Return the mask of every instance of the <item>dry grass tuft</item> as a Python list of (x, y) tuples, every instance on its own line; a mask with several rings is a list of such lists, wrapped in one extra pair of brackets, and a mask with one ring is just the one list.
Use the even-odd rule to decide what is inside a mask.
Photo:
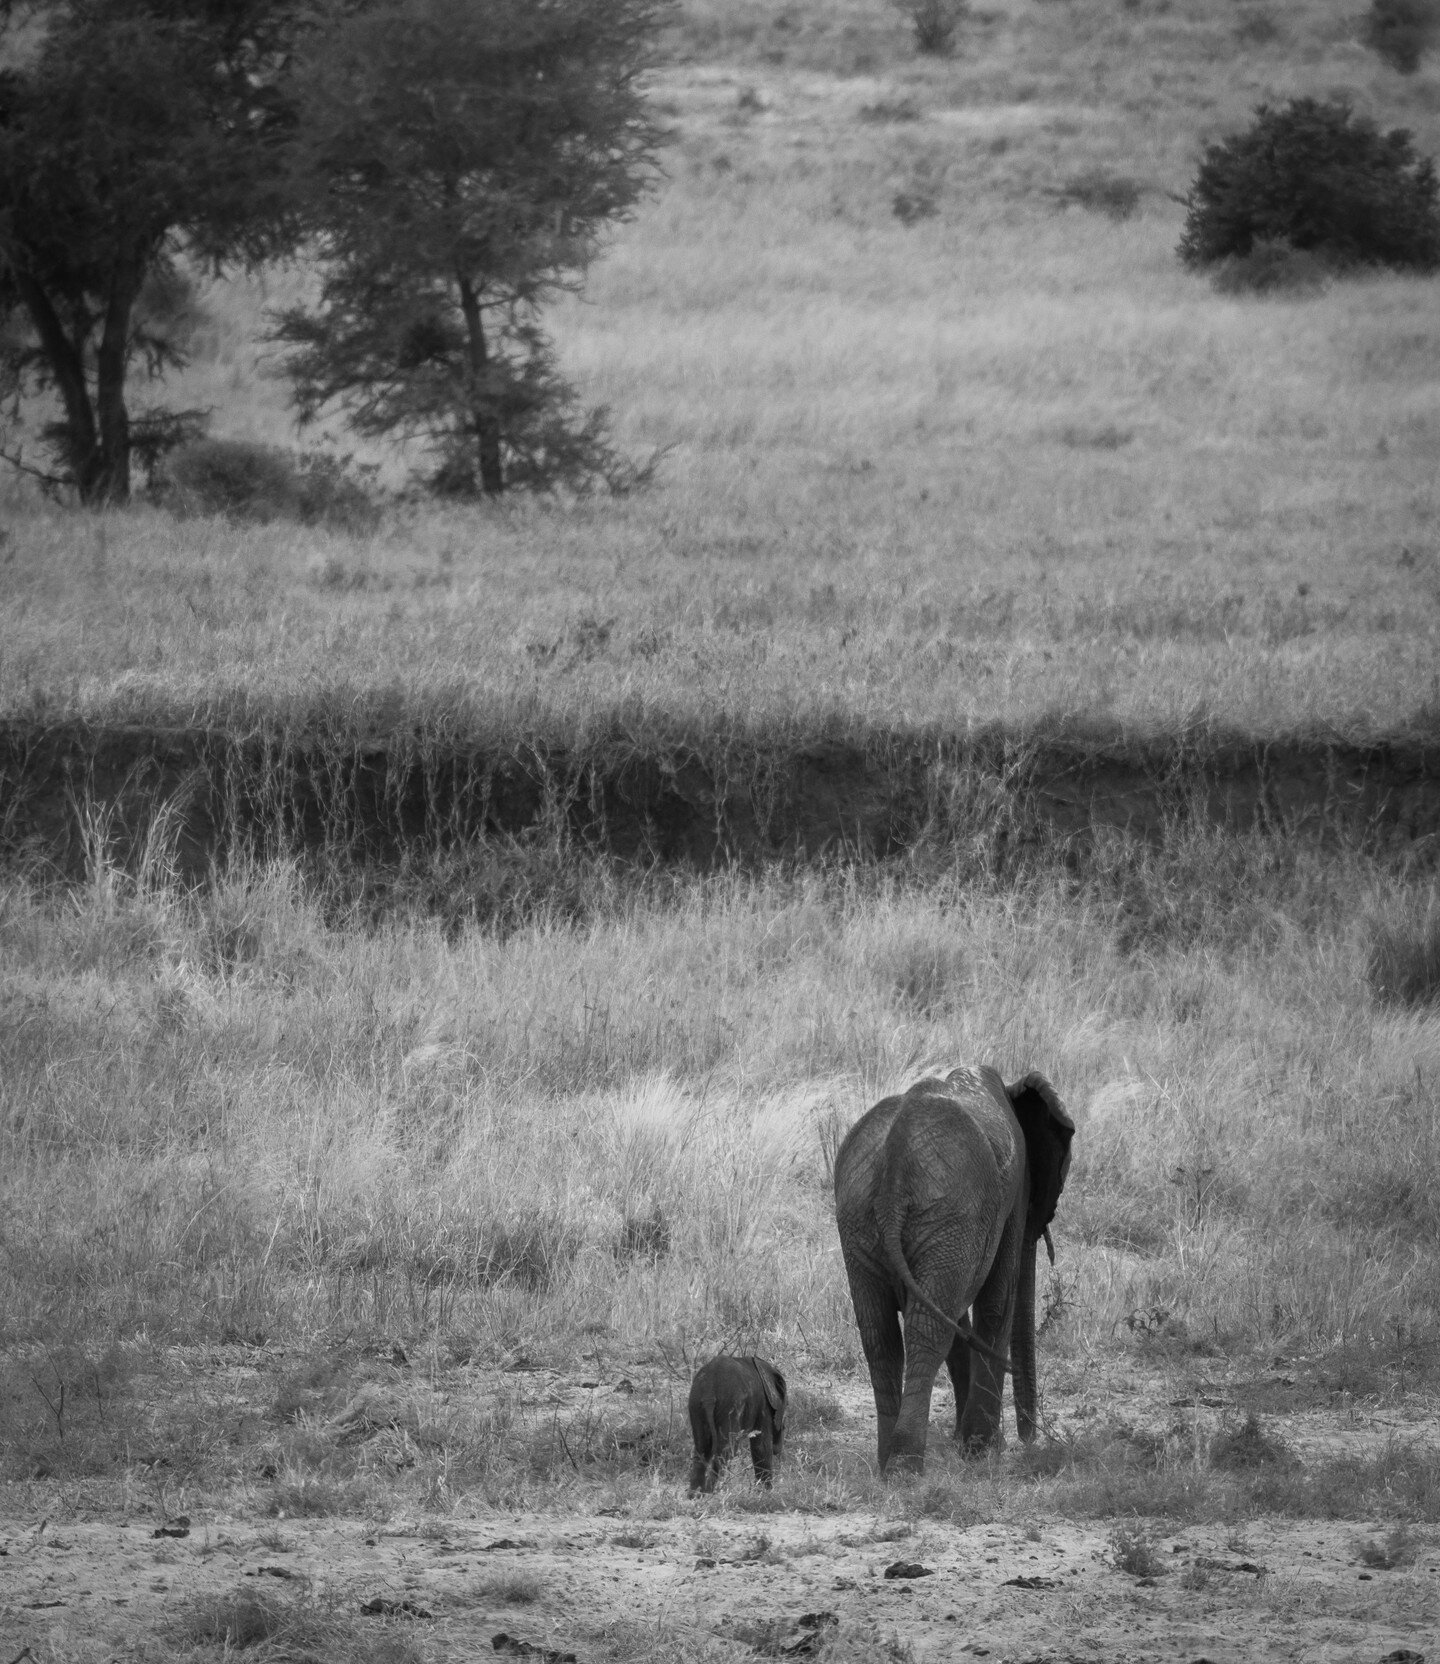
[(1373, 920), (1369, 928), (1370, 939), (1367, 960), (1367, 978), (1378, 1001), (1403, 1007), (1422, 1008), (1440, 1002), (1440, 904), (1433, 893), (1423, 905)]
[(1111, 1562), (1117, 1569), (1141, 1579), (1153, 1580), (1169, 1571), (1158, 1553), (1151, 1527), (1136, 1523), (1115, 1525), (1110, 1534)]
[(482, 1579), (473, 1586), (475, 1596), (505, 1607), (533, 1605), (546, 1599), (546, 1590), (543, 1580), (534, 1574), (521, 1571), (502, 1572)]

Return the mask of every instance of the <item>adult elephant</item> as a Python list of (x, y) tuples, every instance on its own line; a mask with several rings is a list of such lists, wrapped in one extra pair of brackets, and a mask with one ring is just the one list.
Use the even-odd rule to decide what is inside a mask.
[(1017, 1427), (1022, 1440), (1032, 1440), (1036, 1429), (1035, 1254), (1042, 1235), (1054, 1259), (1048, 1231), (1068, 1171), (1074, 1124), (1045, 1077), (1031, 1072), (1008, 1088), (994, 1069), (961, 1067), (878, 1103), (849, 1131), (835, 1159), (836, 1207), (841, 1246), (876, 1402), (879, 1464), (923, 1470), (932, 1387), (942, 1359), (949, 1365), (957, 1407), (956, 1436), (968, 1452), (1000, 1443), (1003, 1376), (1012, 1360)]

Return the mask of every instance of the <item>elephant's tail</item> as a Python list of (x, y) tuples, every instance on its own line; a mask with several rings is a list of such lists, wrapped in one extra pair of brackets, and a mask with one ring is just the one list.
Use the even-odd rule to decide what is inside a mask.
[(974, 1349), (991, 1359), (1004, 1373), (1014, 1374), (1009, 1357), (979, 1339), (974, 1329), (965, 1317), (953, 1318), (925, 1293), (914, 1277), (905, 1259), (897, 1228), (892, 1229), (888, 1220), (881, 1224), (885, 1250), (894, 1271), (898, 1275), (912, 1299)]

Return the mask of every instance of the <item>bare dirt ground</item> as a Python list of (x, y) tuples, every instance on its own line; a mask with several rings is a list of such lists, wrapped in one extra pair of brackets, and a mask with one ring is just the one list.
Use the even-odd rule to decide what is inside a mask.
[[(664, 1371), (635, 1364), (608, 1381), (547, 1371), (455, 1369), (419, 1382), (410, 1370), (371, 1369), (369, 1385), (311, 1428), (374, 1450), (373, 1476), (393, 1473), (393, 1511), (371, 1502), (371, 1517), (288, 1517), (263, 1441), (248, 1440), (227, 1482), (167, 1483), (165, 1455), (148, 1454), (117, 1480), (35, 1479), (0, 1486), (0, 1661), (168, 1657), (179, 1619), (198, 1603), (250, 1590), (321, 1613), (354, 1614), (378, 1600), (374, 1624), (404, 1629), (427, 1659), (490, 1657), (498, 1635), (583, 1660), (627, 1656), (615, 1637), (650, 1635), (652, 1656), (727, 1656), (976, 1658), (1019, 1661), (1304, 1659), (1309, 1664), (1440, 1662), (1440, 1537), (1431, 1527), (1411, 1531), (1403, 1563), (1385, 1567), (1376, 1551), (1395, 1520), (1252, 1517), (1196, 1523), (1059, 1517), (1012, 1484), (996, 1524), (928, 1517), (923, 1488), (951, 1480), (962, 1499), (969, 1472), (946, 1442), (948, 1395), (936, 1392), (930, 1468), (923, 1480), (871, 1489), (862, 1508), (814, 1479), (816, 1439), (862, 1469), (873, 1448), (868, 1386), (854, 1376), (815, 1384), (832, 1408), (824, 1429), (797, 1429), (772, 1498), (756, 1499), (738, 1463), (715, 1498), (688, 1500), (675, 1420), (684, 1396)], [(1059, 1369), (1046, 1397), (1052, 1426), (1062, 1439), (1102, 1417), (1136, 1426), (1218, 1425), (1257, 1400), (1277, 1406), (1264, 1425), (1303, 1462), (1401, 1444), (1440, 1445), (1440, 1415), (1429, 1397), (1306, 1405), (1285, 1363), (1241, 1378), (1225, 1367), (1143, 1370), (1124, 1360)], [(651, 1468), (591, 1483), (578, 1464), (551, 1507), (510, 1512), (463, 1493), (442, 1508), (420, 1506), (405, 1485), (407, 1430), (441, 1409), (454, 1417), (506, 1395), (536, 1430), (579, 1412), (642, 1431), (670, 1418)], [(284, 1359), (226, 1352), (185, 1360), (219, 1406), (242, 1407), (270, 1393)], [(1127, 1569), (1117, 1545), (1128, 1528), (1149, 1550)]]

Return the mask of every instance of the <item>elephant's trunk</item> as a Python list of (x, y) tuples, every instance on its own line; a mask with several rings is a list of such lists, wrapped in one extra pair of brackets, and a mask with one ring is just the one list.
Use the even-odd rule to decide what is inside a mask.
[(1036, 1436), (1037, 1376), (1035, 1331), (1035, 1307), (1037, 1240), (1027, 1232), (1021, 1249), (1018, 1285), (1011, 1337), (1011, 1356), (1013, 1367), (1013, 1386), (1018, 1434), (1023, 1441), (1030, 1442)]

